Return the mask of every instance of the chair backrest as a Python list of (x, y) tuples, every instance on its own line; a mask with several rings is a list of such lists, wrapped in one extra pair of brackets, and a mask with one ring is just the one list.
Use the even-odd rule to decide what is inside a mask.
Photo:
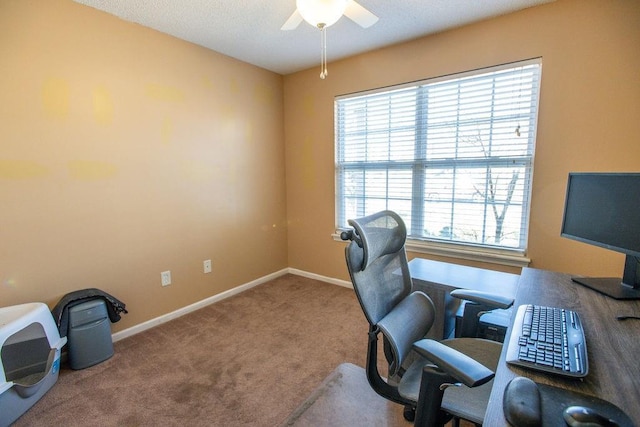
[(363, 218), (349, 220), (349, 224), (353, 227), (352, 240), (346, 247), (346, 262), (357, 297), (367, 320), (373, 329), (379, 329), (384, 335), (391, 347), (394, 360), (390, 362), (391, 375), (399, 368), (415, 341), (424, 337), (433, 323), (435, 311), (432, 301), (422, 292), (412, 292), (412, 283), (405, 250), (406, 227), (400, 216), (394, 212), (386, 210)]

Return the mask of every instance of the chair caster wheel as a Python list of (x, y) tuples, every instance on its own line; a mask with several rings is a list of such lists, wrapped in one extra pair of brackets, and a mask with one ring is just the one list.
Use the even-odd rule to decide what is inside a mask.
[(415, 419), (416, 412), (416, 408), (413, 407), (407, 404), (404, 408), (403, 415), (406, 421), (413, 422)]

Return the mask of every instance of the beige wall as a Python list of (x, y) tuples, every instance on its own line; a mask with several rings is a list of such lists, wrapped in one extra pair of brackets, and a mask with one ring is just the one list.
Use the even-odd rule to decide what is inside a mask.
[[(0, 13), (0, 306), (36, 301), (54, 304), (67, 292), (88, 287), (100, 288), (123, 300), (130, 311), (113, 329), (123, 329), (287, 267), (286, 213), (283, 126), (283, 77), (67, 0), (1, 0)], [(171, 270), (173, 285), (160, 287), (160, 271)], [(213, 259), (213, 274), (203, 274), (202, 261)]]
[[(284, 77), (284, 91), (289, 231), (289, 266), (331, 277), (348, 278), (343, 259), (343, 244), (330, 239), (334, 228), (334, 169), (333, 98), (338, 95), (433, 77), (535, 57), (543, 57), (542, 82), (532, 201), (528, 255), (534, 267), (590, 275), (622, 275), (623, 255), (559, 237), (567, 173), (571, 171), (640, 171), (640, 2), (633, 0), (559, 0), (552, 3), (329, 64), (329, 77), (324, 81), (319, 80), (316, 68)], [(329, 58), (332, 45), (341, 41), (329, 39)], [(513, 271), (496, 265), (486, 265), (491, 268)]]

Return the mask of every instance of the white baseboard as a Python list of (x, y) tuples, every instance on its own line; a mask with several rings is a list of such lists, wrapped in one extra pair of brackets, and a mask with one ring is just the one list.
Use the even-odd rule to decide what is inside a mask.
[(254, 287), (272, 280), (287, 274), (293, 274), (345, 287), (352, 288), (351, 282), (327, 277), (291, 268), (286, 268), (247, 283), (228, 290), (161, 316), (155, 318), (118, 332), (112, 334), (112, 340), (115, 342), (139, 333), (209, 305), (225, 299)]
[(289, 268), (288, 273), (305, 277), (325, 282), (353, 289), (352, 282), (333, 278), (331, 278), (313, 273), (306, 272), (298, 269)]

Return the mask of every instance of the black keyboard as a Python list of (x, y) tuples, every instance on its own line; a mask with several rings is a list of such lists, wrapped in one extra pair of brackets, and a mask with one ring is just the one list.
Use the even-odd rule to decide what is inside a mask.
[(517, 310), (513, 324), (510, 339), (508, 343), (506, 358), (507, 363), (545, 372), (564, 376), (581, 378), (586, 376), (588, 372), (588, 363), (585, 336), (579, 317), (576, 312), (566, 309), (533, 305), (520, 305)]

